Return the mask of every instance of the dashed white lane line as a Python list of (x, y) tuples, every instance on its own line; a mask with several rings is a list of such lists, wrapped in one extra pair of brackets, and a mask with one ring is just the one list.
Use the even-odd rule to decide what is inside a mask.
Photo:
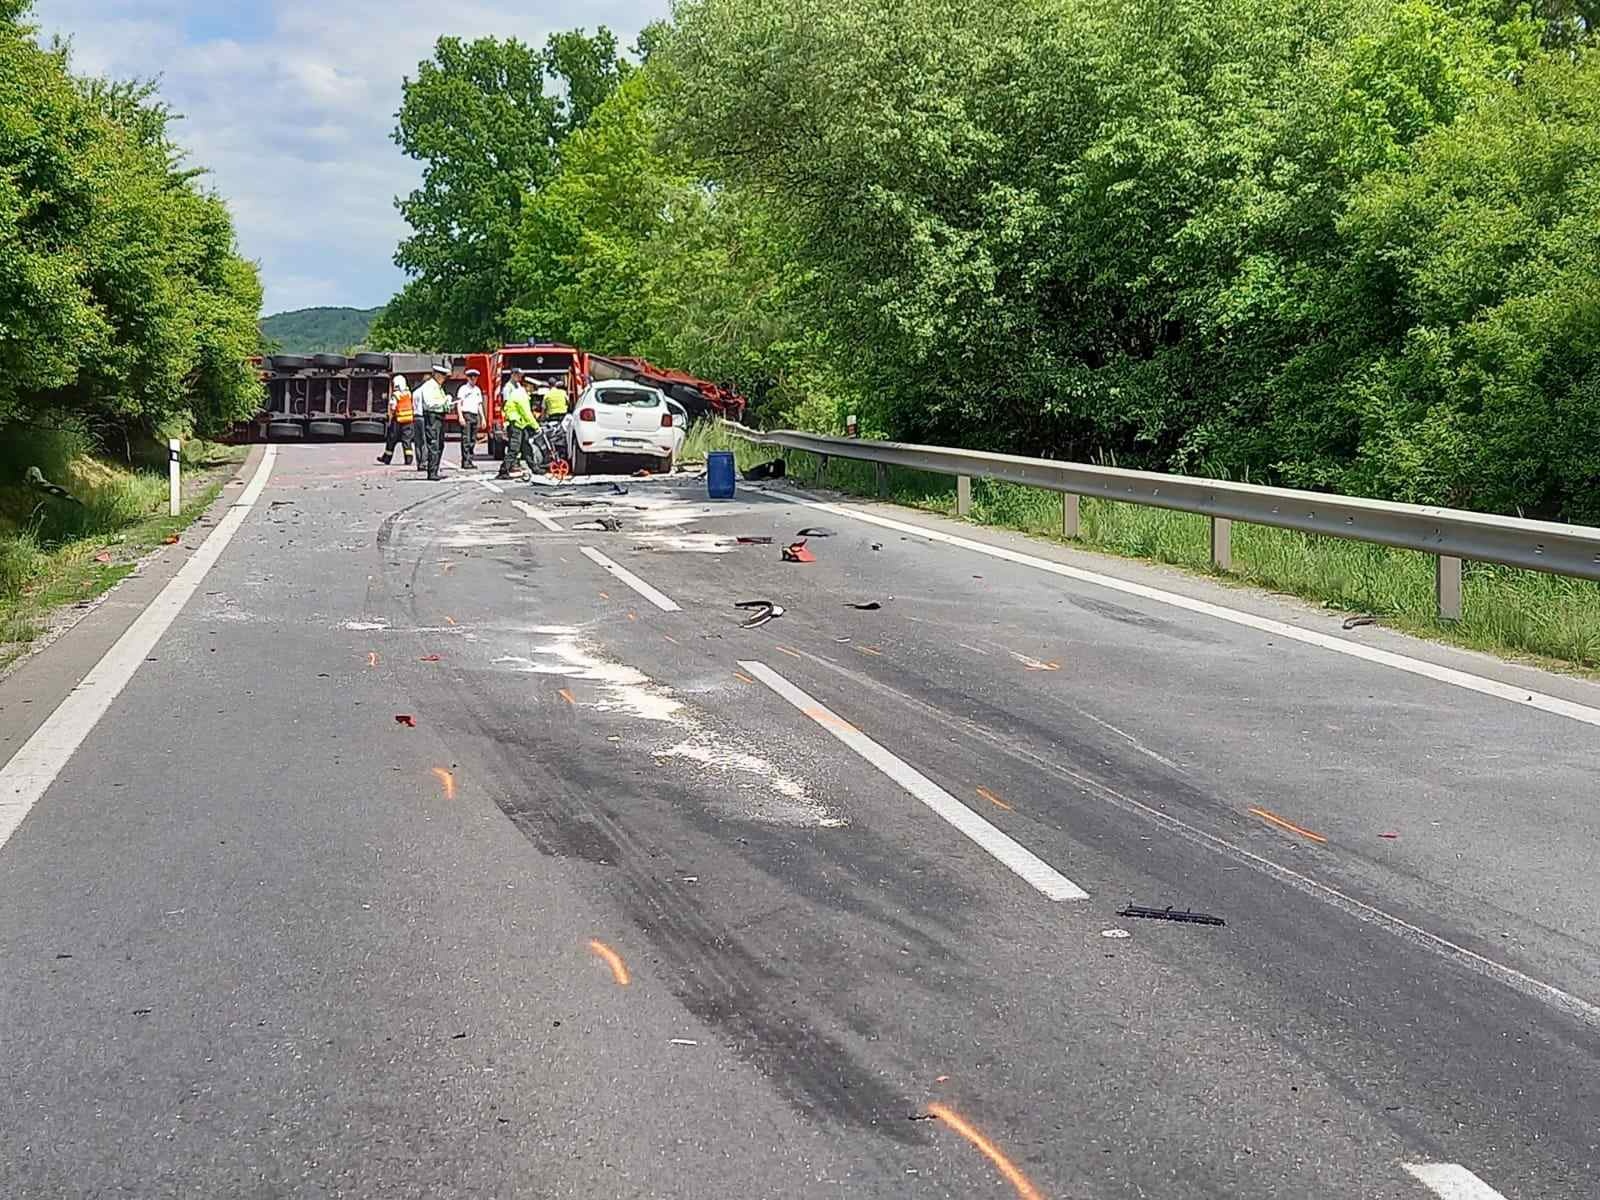
[(498, 485), (486, 479), (480, 479), (479, 482), (481, 486), (493, 493), (502, 495), (505, 490)]
[(552, 518), (525, 502), (515, 499), (511, 504), (527, 516), (540, 524), (545, 528), (553, 532), (563, 532), (562, 527)]
[(249, 484), (206, 539), (79, 684), (0, 770), (0, 848), (10, 838), (155, 647), (242, 525), (266, 485), (276, 458), (276, 447), (268, 446)]
[(740, 661), (740, 667), (802, 712), (1051, 901), (1086, 900), (1089, 894), (939, 786), (765, 664), (754, 661)]
[(592, 547), (580, 547), (581, 553), (664, 612), (681, 612), (680, 606), (670, 598)]
[(1457, 1164), (1426, 1163), (1422, 1164), (1403, 1164), (1405, 1170), (1443, 1200), (1505, 1200), (1504, 1196), (1466, 1168)]
[(1600, 728), (1600, 709), (1366, 645), (1189, 597), (1051, 561), (1043, 558), (843, 506), (767, 492), (771, 496), (793, 504), (871, 524), (1166, 605), (1302, 643), (1577, 721)]

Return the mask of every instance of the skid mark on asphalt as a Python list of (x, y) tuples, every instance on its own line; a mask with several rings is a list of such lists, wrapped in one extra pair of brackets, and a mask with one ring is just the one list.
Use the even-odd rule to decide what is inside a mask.
[(1504, 1196), (1466, 1168), (1456, 1164), (1426, 1163), (1422, 1164), (1403, 1164), (1405, 1170), (1443, 1200), (1505, 1200)]
[(1021, 1200), (1042, 1200), (1042, 1196), (1023, 1173), (987, 1138), (957, 1113), (942, 1104), (933, 1103), (927, 1106), (928, 1113), (953, 1130), (972, 1145), (999, 1170), (1000, 1174), (1013, 1186)]
[(591, 939), (589, 943), (590, 950), (602, 959), (610, 968), (614, 981), (618, 986), (627, 987), (630, 982), (630, 976), (623, 959), (613, 948), (598, 939)]
[(1051, 901), (1088, 900), (1088, 893), (911, 766), (888, 751), (764, 663), (742, 660), (739, 665), (824, 729)]

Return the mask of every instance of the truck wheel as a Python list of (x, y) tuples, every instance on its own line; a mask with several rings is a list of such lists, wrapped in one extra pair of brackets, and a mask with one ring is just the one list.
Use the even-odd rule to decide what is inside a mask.
[(313, 356), (312, 360), (314, 366), (320, 369), (338, 371), (347, 369), (351, 362), (345, 355), (320, 353)]
[(306, 356), (287, 354), (277, 354), (266, 361), (272, 370), (279, 372), (296, 372), (311, 368), (312, 360)]
[(374, 438), (381, 440), (386, 436), (387, 428), (386, 422), (374, 420), (353, 420), (350, 426), (350, 436)]
[(294, 440), (303, 439), (305, 435), (304, 427), (298, 422), (292, 421), (273, 421), (268, 424), (267, 435), (270, 440)]
[(351, 361), (354, 366), (387, 372), (389, 367), (389, 356), (386, 354), (370, 352), (362, 352), (352, 356)]
[(345, 427), (340, 421), (314, 420), (309, 423), (309, 432), (312, 437), (335, 439), (345, 437)]

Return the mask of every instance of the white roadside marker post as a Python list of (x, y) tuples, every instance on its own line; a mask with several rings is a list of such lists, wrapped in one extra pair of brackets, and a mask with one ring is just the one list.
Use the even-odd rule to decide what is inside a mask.
[(176, 517), (180, 514), (181, 508), (180, 485), (180, 439), (169, 439), (169, 507), (171, 516)]

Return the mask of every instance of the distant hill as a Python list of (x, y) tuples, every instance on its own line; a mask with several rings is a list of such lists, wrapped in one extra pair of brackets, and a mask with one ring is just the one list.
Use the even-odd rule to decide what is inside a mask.
[(260, 326), (263, 335), (283, 353), (344, 353), (363, 344), (374, 321), (383, 311), (382, 307), (366, 310), (344, 307), (317, 307), (276, 314), (262, 319)]

